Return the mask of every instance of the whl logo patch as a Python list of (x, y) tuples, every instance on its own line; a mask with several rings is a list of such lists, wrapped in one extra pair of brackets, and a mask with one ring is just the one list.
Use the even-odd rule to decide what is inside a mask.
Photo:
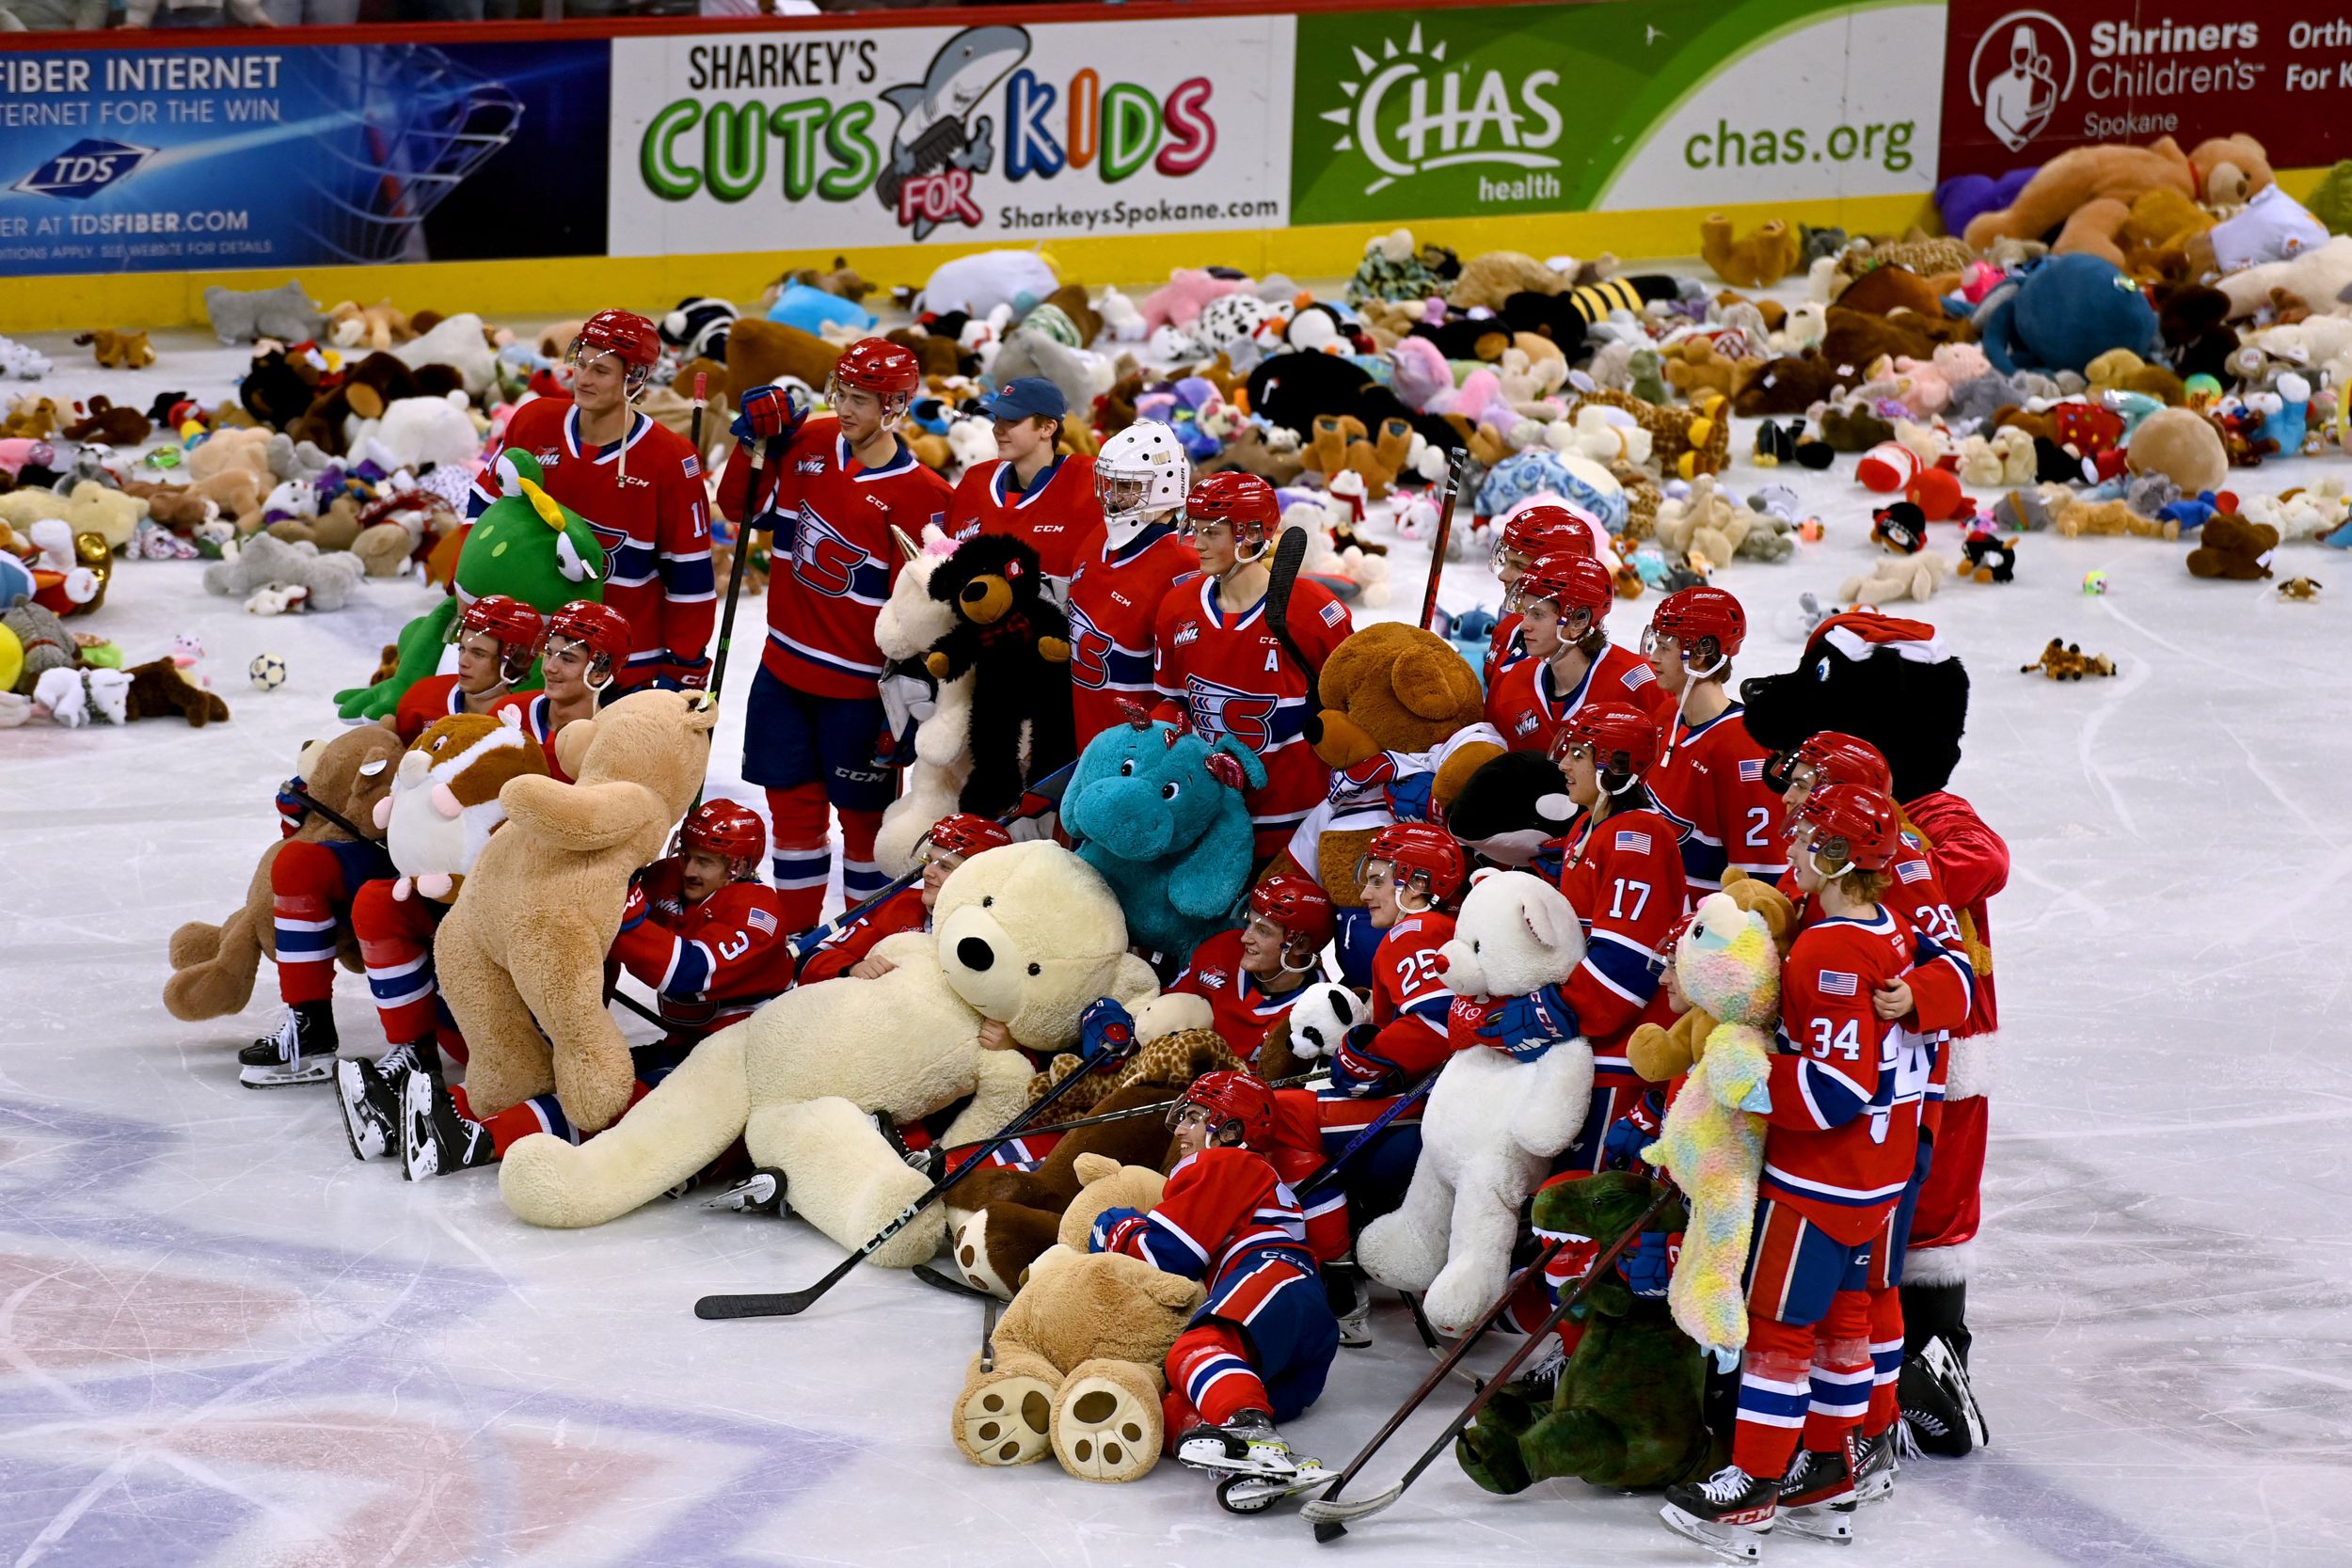
[(112, 140), (85, 138), (46, 161), (13, 187), (17, 191), (77, 200), (87, 199), (129, 176), (158, 150)]

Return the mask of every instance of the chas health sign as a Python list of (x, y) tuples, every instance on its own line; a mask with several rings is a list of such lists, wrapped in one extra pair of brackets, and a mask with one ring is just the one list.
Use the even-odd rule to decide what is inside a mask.
[(1932, 184), (1945, 19), (1942, 4), (1832, 4), (1820, 0), (1612, 0), (1608, 4), (1302, 15), (1293, 117), (1293, 221), (1304, 223), (1660, 208), (1927, 193)]
[(639, 255), (1282, 227), (1289, 219), (1289, 100), (1295, 24), (1289, 15), (1184, 20), (629, 39), (614, 40), (610, 137), (612, 252)]
[(523, 46), (420, 45), (145, 48), (0, 55), (0, 276), (254, 268), (602, 252), (604, 169), (599, 142), (589, 159), (551, 155), (600, 114), (610, 51), (601, 41)]

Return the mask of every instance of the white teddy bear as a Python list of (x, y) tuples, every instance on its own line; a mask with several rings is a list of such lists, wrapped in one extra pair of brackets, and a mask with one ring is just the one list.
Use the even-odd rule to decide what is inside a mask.
[[(1521, 1206), (1546, 1176), (1553, 1158), (1576, 1140), (1589, 1110), (1594, 1074), (1592, 1048), (1581, 1037), (1553, 1041), (1532, 1060), (1484, 1044), (1458, 1051), (1444, 1066), (1429, 1096), (1422, 1123), (1422, 1151), (1401, 1208), (1364, 1227), (1356, 1254), (1368, 1275), (1397, 1290), (1425, 1292), (1422, 1306), (1431, 1323), (1447, 1335), (1463, 1332), (1500, 1298), (1506, 1286)], [(1482, 873), (1464, 900), (1453, 940), (1443, 945), (1444, 982), (1456, 995), (1480, 1002), (1520, 996), (1565, 981), (1582, 960), (1585, 946), (1574, 909), (1556, 888), (1526, 871)]]
[[(957, 809), (961, 791), (970, 773), (969, 728), (974, 675), (970, 671), (940, 683), (924, 674), (884, 676), (880, 689), (887, 720), (894, 735), (909, 721), (914, 721), (914, 759), (905, 771), (903, 792), (885, 809), (875, 845), (876, 864), (894, 878), (915, 869), (915, 853), (933, 825)], [(955, 546), (936, 526), (927, 525), (919, 546), (900, 533), (893, 535), (907, 559), (875, 624), (877, 648), (892, 662), (916, 660), (956, 624), (953, 610), (929, 594), (929, 579)]]

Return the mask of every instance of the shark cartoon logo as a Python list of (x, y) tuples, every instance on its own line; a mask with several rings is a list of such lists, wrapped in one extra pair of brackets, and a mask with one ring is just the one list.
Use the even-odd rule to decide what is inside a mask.
[(1212, 742), (1227, 735), (1253, 752), (1263, 755), (1272, 745), (1272, 721), (1279, 702), (1274, 696), (1246, 691), (1195, 675), (1187, 677), (1186, 695), (1196, 729)]
[(993, 125), (988, 117), (971, 118), (975, 109), (1030, 53), (1030, 38), (1024, 28), (1001, 25), (968, 28), (949, 39), (933, 56), (921, 82), (892, 87), (880, 95), (901, 115), (875, 188), (881, 200), (918, 242), (947, 222), (978, 226), (983, 215), (971, 195), (973, 176), (989, 171), (993, 160)]

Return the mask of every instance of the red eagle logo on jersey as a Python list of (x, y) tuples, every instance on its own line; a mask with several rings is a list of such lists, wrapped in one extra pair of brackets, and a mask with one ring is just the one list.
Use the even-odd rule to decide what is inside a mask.
[(794, 577), (811, 590), (828, 596), (846, 597), (851, 593), (856, 569), (866, 562), (867, 555), (820, 516), (803, 507), (796, 531), (792, 552)]
[(1196, 729), (1210, 741), (1228, 735), (1254, 753), (1263, 753), (1272, 746), (1272, 720), (1279, 700), (1273, 696), (1247, 691), (1194, 675), (1187, 677), (1186, 695)]

